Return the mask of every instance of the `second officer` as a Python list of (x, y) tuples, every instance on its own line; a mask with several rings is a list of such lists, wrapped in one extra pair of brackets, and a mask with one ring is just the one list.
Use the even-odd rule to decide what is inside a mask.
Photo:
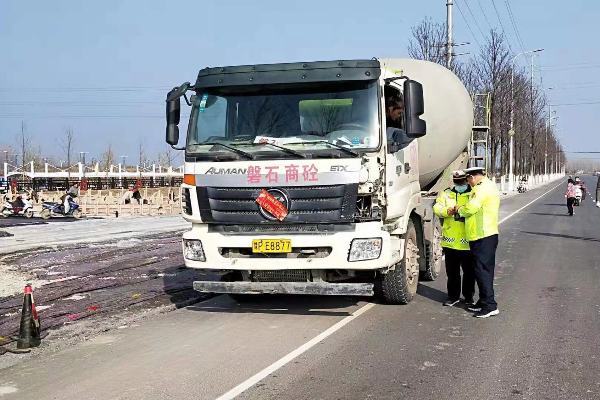
[[(475, 289), (475, 283), (474, 268), (469, 246), (465, 232), (465, 219), (456, 214), (456, 209), (468, 203), (470, 196), (471, 188), (468, 184), (465, 172), (460, 170), (453, 172), (453, 186), (440, 193), (433, 208), (435, 214), (442, 219), (442, 245), (444, 252), (447, 277), (447, 287), (448, 297), (443, 306), (454, 306), (460, 301), (461, 289), (467, 306), (472, 306)], [(461, 283), (461, 267), (462, 269), (462, 286)]]

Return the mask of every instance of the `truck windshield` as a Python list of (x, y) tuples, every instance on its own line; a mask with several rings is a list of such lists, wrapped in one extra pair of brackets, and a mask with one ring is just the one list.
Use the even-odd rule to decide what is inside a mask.
[(358, 152), (376, 148), (379, 144), (377, 81), (328, 84), (297, 85), (277, 88), (257, 86), (200, 90), (194, 98), (187, 143), (186, 153), (190, 156), (214, 159), (236, 157), (236, 153), (222, 146), (215, 146), (215, 143), (221, 143), (261, 158), (296, 158), (300, 155), (309, 157), (318, 156), (324, 157), (335, 153), (335, 157), (354, 157)]

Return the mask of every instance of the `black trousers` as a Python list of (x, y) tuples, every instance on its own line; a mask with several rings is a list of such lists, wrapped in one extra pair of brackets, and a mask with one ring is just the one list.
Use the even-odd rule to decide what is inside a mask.
[(475, 278), (479, 289), (479, 302), (482, 307), (482, 311), (489, 311), (497, 309), (497, 304), (494, 297), (494, 290), (493, 286), (495, 266), (495, 256), (498, 243), (498, 236), (497, 234), (474, 241), (469, 242), (471, 251), (473, 257)]
[(567, 206), (569, 215), (573, 215), (574, 212), (573, 207), (574, 201), (575, 203), (575, 198), (573, 197), (568, 197), (567, 200)]
[(455, 300), (460, 298), (461, 292), (461, 267), (462, 269), (462, 294), (466, 300), (473, 300), (475, 289), (475, 279), (473, 261), (470, 250), (459, 250), (444, 248), (446, 273), (447, 273), (447, 284), (448, 298)]

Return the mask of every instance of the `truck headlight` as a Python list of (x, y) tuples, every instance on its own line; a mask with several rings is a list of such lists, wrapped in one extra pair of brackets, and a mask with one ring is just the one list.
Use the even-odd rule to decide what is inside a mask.
[(183, 248), (184, 258), (188, 260), (197, 261), (202, 261), (202, 262), (206, 261), (205, 255), (202, 244), (200, 240), (190, 239), (183, 239)]
[(369, 238), (367, 239), (352, 239), (348, 260), (349, 262), (370, 260), (379, 258), (381, 253), (382, 243), (382, 238)]

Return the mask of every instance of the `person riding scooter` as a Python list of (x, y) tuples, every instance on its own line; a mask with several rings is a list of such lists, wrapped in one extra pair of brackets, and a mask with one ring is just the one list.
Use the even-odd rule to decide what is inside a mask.
[(61, 201), (63, 205), (63, 212), (66, 216), (69, 213), (70, 209), (70, 202), (71, 200), (78, 196), (78, 186), (74, 183), (61, 197)]

